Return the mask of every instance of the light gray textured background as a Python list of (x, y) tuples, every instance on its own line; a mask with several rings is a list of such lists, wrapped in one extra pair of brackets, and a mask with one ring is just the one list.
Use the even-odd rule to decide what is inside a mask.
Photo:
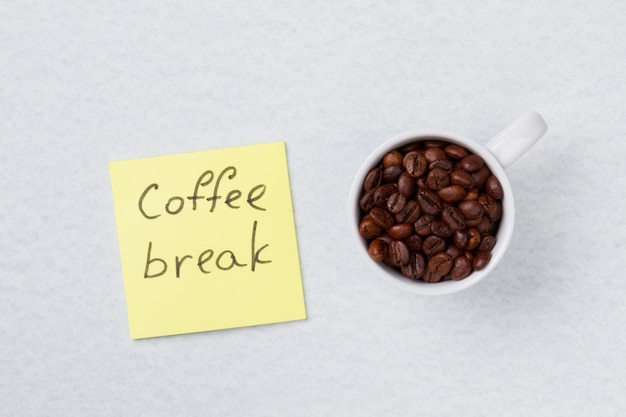
[[(626, 151), (626, 2), (620, 1), (301, 1), (0, 1), (0, 416), (351, 416), (410, 415), (431, 416), (626, 415), (625, 155)], [(107, 162), (117, 160), (271, 141), (286, 140), (308, 316), (306, 321), (136, 341), (129, 338)], [(447, 128), (484, 142), (530, 108), (541, 112), (550, 126), (549, 134), (507, 171), (516, 194), (518, 221), (509, 251), (491, 276), (466, 292), (431, 298), (407, 294), (378, 280), (356, 256), (347, 225), (347, 194), (360, 161), (383, 140), (411, 128)]]

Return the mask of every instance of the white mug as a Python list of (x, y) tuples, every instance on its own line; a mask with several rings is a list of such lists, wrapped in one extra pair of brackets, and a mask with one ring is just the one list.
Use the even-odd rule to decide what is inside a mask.
[[(430, 295), (450, 294), (467, 288), (479, 282), (492, 271), (503, 257), (509, 245), (513, 233), (515, 217), (515, 207), (512, 189), (505, 170), (538, 141), (547, 132), (547, 124), (537, 112), (530, 112), (517, 120), (486, 144), (482, 145), (471, 139), (453, 132), (442, 130), (415, 130), (402, 133), (386, 141), (373, 151), (360, 167), (353, 182), (349, 199), (349, 211), (351, 228), (358, 247), (358, 251), (364, 259), (381, 278), (401, 289), (417, 294)], [(359, 203), (363, 188), (363, 183), (366, 176), (373, 168), (379, 164), (385, 154), (413, 142), (429, 139), (437, 139), (459, 145), (480, 156), (491, 171), (499, 180), (505, 193), (502, 199), (502, 216), (496, 236), (496, 244), (492, 250), (491, 259), (485, 268), (471, 273), (468, 277), (458, 281), (451, 280), (434, 283), (429, 283), (419, 280), (412, 280), (405, 277), (397, 270), (370, 258), (368, 252), (368, 242), (360, 235), (358, 230), (362, 215)]]

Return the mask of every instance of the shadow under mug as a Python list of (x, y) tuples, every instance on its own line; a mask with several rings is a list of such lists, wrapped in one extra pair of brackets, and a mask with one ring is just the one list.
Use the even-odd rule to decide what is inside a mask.
[[(405, 132), (391, 138), (375, 149), (363, 163), (357, 173), (353, 182), (349, 199), (349, 211), (351, 228), (360, 254), (379, 276), (396, 287), (416, 294), (429, 295), (440, 295), (453, 293), (467, 288), (479, 282), (493, 270), (502, 258), (508, 247), (513, 233), (515, 217), (515, 208), (513, 192), (505, 170), (536, 143), (547, 132), (547, 124), (539, 114), (533, 111), (519, 118), (486, 144), (482, 145), (467, 137), (445, 130), (414, 130)], [(429, 283), (419, 280), (412, 280), (405, 277), (396, 269), (370, 258), (368, 252), (368, 242), (358, 232), (361, 215), (359, 202), (365, 177), (374, 167), (378, 165), (386, 153), (417, 141), (434, 139), (460, 145), (480, 156), (491, 171), (500, 180), (504, 193), (502, 200), (502, 216), (496, 236), (496, 244), (493, 249), (491, 259), (485, 268), (471, 273), (468, 277), (458, 281), (449, 280), (436, 283)]]

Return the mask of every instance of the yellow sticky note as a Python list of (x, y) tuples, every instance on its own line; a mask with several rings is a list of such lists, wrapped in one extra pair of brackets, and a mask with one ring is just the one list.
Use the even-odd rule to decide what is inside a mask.
[(131, 338), (136, 339), (306, 319), (306, 315), (285, 147), (284, 141), (263, 144), (114, 162), (109, 164)]

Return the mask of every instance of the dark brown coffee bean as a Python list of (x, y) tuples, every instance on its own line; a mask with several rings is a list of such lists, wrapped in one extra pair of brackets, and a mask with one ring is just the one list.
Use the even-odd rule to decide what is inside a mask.
[(440, 213), (442, 208), (442, 201), (437, 194), (432, 191), (428, 190), (419, 190), (417, 194), (417, 200), (419, 205), (422, 212), (433, 215), (436, 215)]
[(485, 268), (491, 259), (492, 253), (488, 251), (479, 250), (474, 257), (472, 264), (473, 269), (477, 271)]
[(465, 198), (466, 194), (465, 188), (459, 185), (449, 185), (449, 186), (441, 188), (438, 192), (439, 197), (446, 203), (453, 203), (461, 201)]
[(422, 278), (424, 282), (431, 283), (436, 283), (441, 281), (442, 277), (434, 272), (430, 271), (427, 268), (424, 273)]
[(454, 144), (450, 144), (444, 147), (444, 151), (449, 157), (454, 159), (459, 160), (467, 156), (468, 155), (468, 151), (464, 148), (458, 145)]
[(471, 227), (467, 229), (468, 239), (465, 249), (470, 250), (470, 251), (475, 249), (479, 246), (481, 241), (481, 237), (480, 232), (475, 228)]
[(383, 169), (382, 173), (383, 179), (384, 182), (388, 183), (397, 182), (400, 176), (403, 172), (405, 172), (402, 166), (394, 165)]
[[(445, 187), (449, 184), (450, 180), (448, 173), (442, 169), (436, 168), (429, 172), (426, 179), (426, 183), (428, 187), (432, 190), (436, 191), (441, 189), (441, 188)], [(437, 147), (432, 149), (438, 149)]]
[(448, 159), (442, 159), (434, 161), (433, 162), (429, 164), (429, 169), (432, 170), (436, 168), (442, 169), (443, 170), (448, 173), (450, 173), (453, 167), (453, 162)]
[(409, 173), (405, 171), (399, 176), (397, 183), (397, 187), (398, 191), (405, 195), (405, 196), (409, 198), (413, 196), (416, 188), (416, 183), (415, 179)]
[(458, 204), (459, 209), (467, 220), (477, 219), (481, 218), (484, 212), (482, 207), (477, 201), (471, 200), (465, 200)]
[(396, 191), (396, 184), (386, 184), (380, 186), (373, 190), (373, 197), (374, 205), (381, 207), (385, 207), (387, 202), (388, 197)]
[(486, 251), (490, 251), (494, 248), (496, 243), (496, 239), (494, 236), (490, 235), (486, 235), (481, 238), (481, 242), (478, 248), (479, 250)]
[(468, 234), (466, 230), (457, 230), (453, 235), (453, 242), (456, 247), (463, 250), (466, 248), (469, 238)]
[(383, 240), (379, 239), (373, 239), (369, 245), (368, 252), (371, 258), (376, 261), (383, 261), (386, 256), (387, 252), (387, 244)]
[(380, 185), (382, 178), (382, 169), (377, 168), (370, 171), (366, 176), (364, 182), (364, 190), (367, 192), (372, 190)]
[(414, 224), (414, 228), (417, 234), (423, 236), (429, 236), (432, 232), (431, 228), (431, 224), (433, 219), (433, 215), (423, 214)]
[(431, 148), (427, 148), (424, 152), (424, 156), (427, 161), (427, 162), (432, 163), (432, 162), (446, 158), (446, 154), (445, 153), (441, 148), (437, 147), (429, 147)]
[(449, 273), (452, 268), (453, 264), (453, 260), (451, 256), (445, 252), (440, 252), (432, 256), (427, 265), (428, 270), (435, 273), (440, 276), (443, 276)]
[(498, 222), (501, 219), (502, 215), (502, 205), (498, 199), (496, 202), (496, 206), (493, 212), (487, 215), (492, 223)]
[(371, 208), (375, 206), (373, 196), (373, 191), (369, 191), (362, 195), (362, 196), (359, 201), (359, 205), (362, 210), (366, 212), (367, 212), (372, 209)]
[(482, 236), (487, 235), (485, 234), (490, 234), (491, 228), (491, 222), (487, 216), (483, 216), (480, 222), (476, 227)]
[(477, 171), (471, 173), (472, 179), (473, 177), (474, 182), (478, 188), (482, 188), (484, 185), (487, 179), (491, 174), (490, 170), (485, 166), (480, 167)]
[(417, 252), (421, 250), (422, 246), (422, 239), (419, 235), (415, 234), (411, 234), (410, 236), (403, 240), (411, 252)]
[(399, 213), (406, 205), (407, 201), (405, 195), (399, 192), (395, 192), (389, 196), (387, 200), (387, 209), (393, 214)]
[(492, 175), (486, 179), (485, 186), (485, 190), (488, 195), (495, 199), (501, 199), (503, 196), (503, 189), (501, 184), (497, 177)]
[(461, 280), (467, 277), (471, 273), (472, 269), (472, 264), (470, 260), (464, 256), (460, 256), (454, 259), (453, 266), (450, 272), (451, 278), (454, 280)]
[(488, 214), (492, 213), (497, 209), (496, 204), (496, 200), (487, 194), (485, 193), (481, 193), (477, 199), (478, 203), (482, 206), (484, 213), (488, 215)]
[(421, 212), (418, 203), (414, 200), (409, 200), (406, 204), (402, 210), (395, 215), (396, 222), (400, 223), (404, 223), (406, 222), (411, 223), (415, 223), (420, 216)]
[(398, 266), (406, 265), (410, 259), (410, 252), (406, 245), (401, 241), (393, 240), (389, 245), (387, 251), (387, 258), (386, 258), (391, 265)]
[(447, 224), (442, 220), (436, 217), (431, 223), (432, 234), (439, 237), (446, 238), (451, 236), (453, 232)]
[(362, 220), (359, 226), (359, 232), (361, 236), (367, 239), (371, 239), (376, 237), (380, 235), (382, 231), (380, 226), (375, 223), (372, 219), (366, 219)]
[(428, 165), (427, 161), (422, 153), (418, 151), (413, 151), (406, 154), (403, 159), (403, 165), (408, 173), (414, 177), (420, 177), (426, 172)]
[(384, 155), (383, 160), (383, 167), (386, 168), (393, 166), (401, 166), (403, 161), (403, 156), (399, 151), (393, 150)]
[(475, 186), (474, 181), (472, 177), (468, 172), (461, 170), (455, 170), (450, 173), (450, 182), (455, 185), (459, 185), (465, 188), (471, 188)]
[(474, 154), (470, 154), (462, 159), (461, 158), (460, 167), (464, 170), (471, 173), (476, 171), (484, 165), (484, 160), (479, 156)]
[(386, 209), (378, 207), (373, 207), (369, 213), (369, 217), (378, 225), (382, 228), (389, 228), (394, 222), (393, 216)]
[(454, 259), (459, 256), (463, 256), (462, 255), (464, 251), (463, 251), (455, 246), (454, 244), (448, 244), (445, 250), (446, 254), (447, 253)]
[(464, 216), (458, 208), (453, 206), (448, 206), (443, 209), (441, 218), (452, 232), (459, 230), (464, 229), (466, 225)]
[(424, 239), (422, 245), (422, 249), (423, 253), (429, 256), (436, 254), (434, 253), (442, 252), (446, 249), (446, 245), (444, 239), (438, 236), (431, 235)]
[(413, 234), (414, 230), (412, 224), (408, 223), (401, 223), (399, 224), (395, 224), (391, 226), (387, 229), (388, 234), (393, 238), (397, 240), (401, 240), (407, 238)]
[(403, 275), (411, 279), (418, 279), (422, 277), (426, 268), (424, 257), (418, 253), (412, 253), (409, 262), (401, 267), (401, 271)]
[(466, 193), (465, 200), (472, 201), (478, 200), (477, 199), (479, 195), (479, 191), (478, 188), (470, 188), (466, 190)]

